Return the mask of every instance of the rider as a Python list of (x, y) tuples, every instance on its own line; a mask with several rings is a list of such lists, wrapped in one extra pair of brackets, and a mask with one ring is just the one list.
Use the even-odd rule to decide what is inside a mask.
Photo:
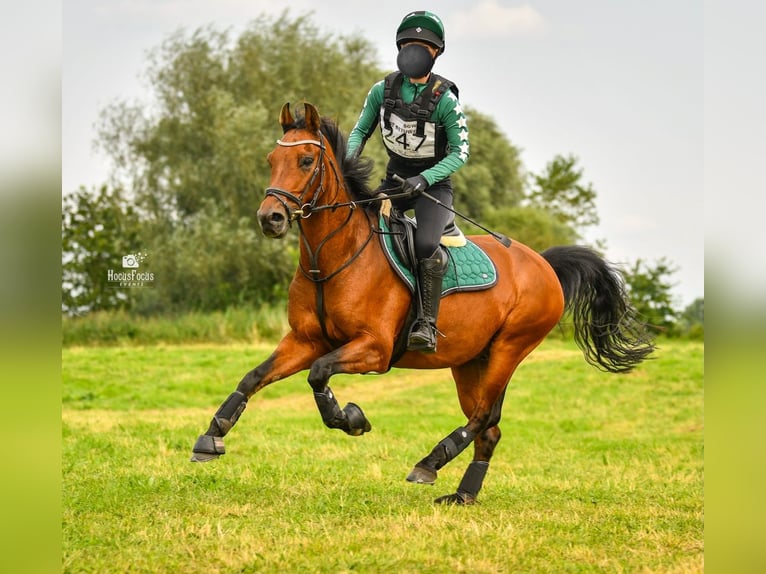
[(439, 244), (441, 236), (452, 217), (451, 212), (420, 193), (428, 189), (428, 194), (448, 207), (452, 207), (453, 191), (450, 176), (467, 161), (469, 153), (468, 129), (465, 115), (458, 99), (458, 89), (451, 81), (431, 72), (436, 58), (444, 52), (445, 44), (444, 26), (438, 16), (428, 11), (416, 11), (405, 15), (397, 30), (396, 37), (398, 70), (372, 86), (365, 100), (359, 119), (349, 136), (348, 155), (358, 155), (379, 124), (389, 160), (380, 190), (389, 190), (400, 185), (393, 176), (403, 178), (402, 191), (411, 194), (406, 198), (394, 200), (392, 205), (402, 212), (413, 208), (418, 224), (414, 239), (417, 265), (419, 312), (408, 339), (408, 349), (426, 352), (436, 352), (436, 326), (443, 276), (447, 266), (446, 255)]

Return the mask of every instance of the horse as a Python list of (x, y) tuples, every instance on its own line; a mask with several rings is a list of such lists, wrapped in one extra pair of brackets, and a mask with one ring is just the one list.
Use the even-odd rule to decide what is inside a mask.
[(653, 352), (654, 345), (627, 296), (625, 284), (618, 270), (592, 249), (581, 246), (554, 246), (541, 254), (515, 240), (506, 247), (487, 234), (467, 237), (489, 255), (497, 270), (497, 283), (484, 290), (451, 293), (443, 298), (437, 322), (439, 341), (436, 353), (395, 352), (395, 341), (402, 330), (412, 302), (412, 294), (392, 269), (379, 242), (372, 239), (381, 233), (374, 194), (368, 186), (372, 168), (370, 159), (346, 157), (346, 139), (332, 120), (321, 116), (314, 105), (304, 102), (304, 113), (293, 115), (289, 102), (282, 107), (279, 118), (283, 134), (268, 157), (272, 175), (256, 216), (265, 237), (283, 239), (296, 222), (300, 244), (298, 265), (289, 287), (287, 311), (290, 329), (266, 360), (247, 373), (213, 416), (207, 431), (196, 440), (191, 461), (204, 463), (226, 453), (223, 439), (240, 417), (251, 397), (266, 386), (304, 370), (324, 425), (357, 437), (371, 430), (371, 424), (360, 407), (351, 401), (342, 409), (328, 383), (333, 374), (385, 373), (393, 367), (412, 369), (451, 369), (466, 423), (445, 436), (405, 477), (411, 483), (434, 484), (439, 470), (473, 443), (473, 456), (455, 492), (436, 498), (435, 503), (466, 505), (475, 503), (501, 435), (499, 424), (506, 389), (517, 367), (566, 315), (572, 318), (575, 338), (587, 362), (603, 370), (618, 373), (630, 371)]

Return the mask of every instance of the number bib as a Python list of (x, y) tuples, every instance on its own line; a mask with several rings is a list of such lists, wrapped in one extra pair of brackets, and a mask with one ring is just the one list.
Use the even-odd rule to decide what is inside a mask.
[(418, 120), (405, 120), (393, 113), (389, 117), (389, 128), (385, 126), (384, 117), (384, 109), (381, 107), (381, 120), (380, 124), (384, 145), (393, 153), (403, 158), (416, 159), (429, 159), (435, 157), (436, 141), (436, 125), (432, 122), (424, 122), (424, 135), (416, 135)]

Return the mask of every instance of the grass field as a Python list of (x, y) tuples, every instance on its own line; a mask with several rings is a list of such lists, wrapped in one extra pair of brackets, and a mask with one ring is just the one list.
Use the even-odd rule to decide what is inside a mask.
[(444, 507), (431, 504), (436, 496), (453, 492), (471, 456), (471, 447), (440, 472), (436, 486), (412, 485), (403, 480), (413, 465), (463, 421), (448, 371), (394, 371), (382, 376), (337, 376), (331, 382), (340, 402), (357, 401), (373, 424), (372, 433), (353, 438), (323, 426), (303, 373), (269, 387), (254, 398), (227, 440), (227, 455), (206, 465), (189, 463), (191, 446), (244, 373), (270, 354), (270, 346), (71, 347), (63, 349), (63, 551), (63, 572), (126, 573), (342, 572), (485, 573), (526, 572), (699, 572), (703, 571), (703, 343), (662, 341), (655, 358), (628, 375), (604, 374), (587, 365), (572, 343), (548, 340), (522, 364), (508, 390), (501, 427), (504, 434), (475, 507)]

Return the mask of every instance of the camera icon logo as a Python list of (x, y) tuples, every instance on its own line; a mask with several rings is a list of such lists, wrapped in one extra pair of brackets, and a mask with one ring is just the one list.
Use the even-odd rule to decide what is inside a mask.
[(139, 263), (134, 255), (126, 255), (122, 257), (122, 268), (139, 268)]
[(135, 254), (130, 254), (122, 256), (122, 268), (128, 268), (133, 269), (139, 267), (141, 262), (147, 255), (140, 253)]

